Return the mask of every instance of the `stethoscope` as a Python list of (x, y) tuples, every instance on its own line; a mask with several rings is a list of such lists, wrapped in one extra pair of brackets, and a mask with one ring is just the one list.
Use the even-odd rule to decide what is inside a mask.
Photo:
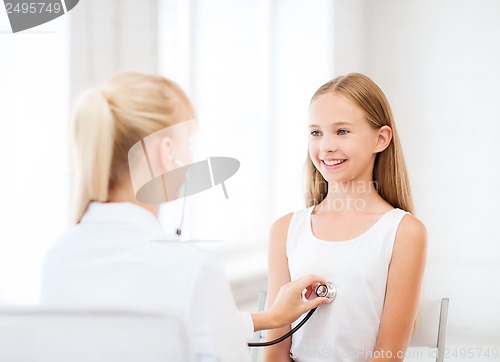
[[(301, 320), (301, 322), (288, 332), (282, 336), (272, 341), (264, 342), (254, 342), (248, 343), (248, 347), (264, 347), (273, 345), (282, 342), (293, 334), (307, 322), (307, 321), (317, 309), (317, 307), (310, 310), (306, 316)], [(325, 284), (319, 284), (315, 290), (315, 294), (319, 297), (324, 297), (329, 298), (332, 302), (336, 297), (337, 293), (337, 289), (332, 282), (328, 282)]]
[[(178, 227), (177, 227), (175, 232), (179, 239), (181, 238), (182, 234), (182, 230), (184, 219), (185, 207), (186, 201), (186, 197), (187, 179), (185, 179), (185, 182), (183, 186), (184, 188), (184, 194), (182, 207), (181, 218), (180, 222)], [(183, 167), (184, 163), (180, 160), (171, 155), (168, 157), (171, 161), (172, 159), (178, 167)]]

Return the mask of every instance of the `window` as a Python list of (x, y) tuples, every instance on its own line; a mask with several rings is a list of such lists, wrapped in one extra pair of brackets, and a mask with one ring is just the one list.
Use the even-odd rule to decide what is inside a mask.
[(69, 90), (68, 21), (65, 16), (31, 30), (12, 35), (6, 12), (0, 12), (0, 47), (2, 54), (0, 58), (0, 126), (2, 137), (0, 144), (0, 163), (2, 167), (0, 182), (3, 197), (0, 206), (0, 301), (11, 303), (32, 303), (38, 300), (40, 266), (48, 247), (65, 231), (69, 221), (70, 195), (69, 187), (70, 175), (68, 96)]
[[(227, 156), (236, 158), (241, 162), (240, 169), (226, 184), (229, 200), (225, 199), (221, 186), (187, 198), (185, 219), (187, 238), (222, 239), (226, 243), (207, 243), (205, 247), (218, 250), (231, 279), (244, 278), (254, 273), (265, 273), (267, 261), (266, 253), (268, 233), (272, 222), (282, 215), (304, 207), (302, 193), (304, 184), (302, 170), (307, 150), (307, 113), (310, 97), (319, 86), (333, 77), (333, 8), (330, 1), (282, 0), (277, 1), (263, 0), (197, 0), (187, 1), (165, 0), (161, 2), (160, 21), (160, 62), (162, 74), (178, 82), (188, 92), (198, 112), (202, 147), (197, 155), (201, 159), (208, 156)], [(180, 215), (181, 204), (180, 200), (166, 207), (173, 213)]]

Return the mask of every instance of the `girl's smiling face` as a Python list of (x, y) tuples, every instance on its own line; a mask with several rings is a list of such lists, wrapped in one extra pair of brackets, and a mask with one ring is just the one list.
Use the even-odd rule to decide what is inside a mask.
[(344, 182), (354, 180), (371, 181), (374, 162), (377, 153), (386, 148), (390, 141), (392, 133), (390, 127), (384, 126), (379, 129), (372, 129), (365, 118), (362, 110), (345, 97), (332, 92), (328, 92), (318, 97), (311, 103), (309, 111), (309, 155), (313, 163), (326, 181)]

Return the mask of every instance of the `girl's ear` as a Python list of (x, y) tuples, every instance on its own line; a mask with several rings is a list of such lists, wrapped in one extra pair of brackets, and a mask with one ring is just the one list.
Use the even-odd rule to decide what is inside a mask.
[(381, 152), (386, 149), (389, 145), (392, 139), (392, 129), (388, 126), (386, 125), (381, 127), (378, 131), (378, 135), (376, 147), (375, 152)]

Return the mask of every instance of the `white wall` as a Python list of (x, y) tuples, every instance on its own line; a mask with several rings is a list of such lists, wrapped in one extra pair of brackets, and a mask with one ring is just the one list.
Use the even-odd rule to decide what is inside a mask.
[(337, 1), (335, 9), (335, 74), (341, 74), (356, 71), (365, 73), (377, 82), (386, 94), (393, 108), (410, 175), (417, 216), (426, 224), (429, 235), (429, 250), (424, 294), (428, 298), (450, 297), (449, 321), (451, 338), (470, 338), (483, 335), (492, 337), (496, 345), (500, 345), (500, 265), (500, 236), (498, 229), (500, 190), (500, 167), (497, 159), (500, 154), (500, 23), (500, 1), (415, 0), (399, 1), (393, 0), (357, 1), (349, 2)]
[(158, 0), (143, 0), (139, 2), (132, 0), (114, 0), (110, 1), (86, 0), (81, 2), (71, 11), (71, 45), (70, 49), (71, 59), (71, 87), (72, 95), (71, 102), (83, 89), (98, 85), (114, 73), (121, 71), (158, 72)]

